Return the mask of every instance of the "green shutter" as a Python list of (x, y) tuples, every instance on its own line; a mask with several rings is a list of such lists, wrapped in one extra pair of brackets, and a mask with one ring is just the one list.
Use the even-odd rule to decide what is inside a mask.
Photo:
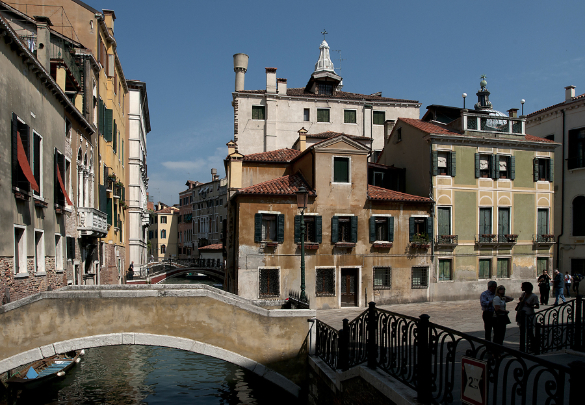
[(113, 225), (116, 227), (118, 227), (118, 208), (114, 203), (113, 205), (113, 212), (114, 220)]
[(103, 134), (104, 130), (103, 125), (103, 102), (101, 98), (99, 98), (98, 103), (98, 115), (97, 119), (98, 123), (98, 129), (99, 133)]
[(538, 163), (539, 163), (537, 158), (534, 158), (533, 161), (533, 180), (534, 182), (538, 181), (539, 167)]
[(123, 186), (122, 189), (121, 198), (122, 196), (122, 201), (124, 202), (126, 201), (125, 196), (125, 186)]
[(475, 153), (475, 177), (478, 178), (480, 177), (480, 157), (479, 153)]
[(450, 154), (450, 159), (449, 163), (450, 167), (450, 175), (453, 177), (457, 176), (456, 175), (456, 153), (455, 151), (451, 151)]
[(299, 244), (301, 241), (300, 232), (301, 216), (299, 215), (295, 215), (294, 220), (294, 243)]
[(394, 217), (388, 217), (388, 224), (387, 222), (388, 228), (388, 240), (389, 242), (393, 242), (394, 236)]
[(113, 110), (105, 108), (104, 119), (104, 137), (106, 141), (110, 142), (112, 141), (113, 123)]
[(112, 223), (112, 200), (111, 198), (107, 198), (106, 210), (107, 218), (107, 223), (111, 225)]
[(434, 232), (433, 225), (433, 217), (431, 216), (429, 217), (428, 217), (426, 222), (427, 228), (427, 236), (429, 241), (431, 241), (434, 239), (433, 236), (433, 230)]
[(499, 179), (500, 177), (500, 171), (499, 166), (500, 156), (498, 155), (493, 155), (494, 159), (494, 179)]
[(374, 242), (376, 241), (375, 226), (375, 217), (373, 216), (371, 216), (369, 222), (369, 237), (370, 243)]
[(496, 179), (498, 178), (496, 173), (499, 171), (497, 167), (496, 167), (498, 159), (497, 160), (497, 155), (490, 155), (490, 176), (492, 179)]
[(554, 164), (553, 159), (550, 159), (549, 162), (549, 181), (552, 182), (554, 181)]
[(338, 229), (339, 225), (338, 218), (337, 216), (333, 216), (331, 222), (331, 243), (334, 244), (338, 242), (338, 236), (339, 231)]
[(316, 243), (322, 243), (322, 216), (315, 216), (315, 237)]
[(515, 156), (511, 156), (510, 161), (510, 179), (513, 180), (515, 179)]
[(256, 212), (255, 217), (254, 240), (255, 244), (256, 243), (262, 242), (262, 214)]
[(432, 175), (435, 176), (438, 174), (438, 153), (437, 151), (433, 151), (432, 154)]
[(356, 216), (352, 216), (351, 218), (350, 216), (351, 232), (351, 243), (357, 243), (358, 237), (358, 217)]
[(284, 218), (285, 218), (284, 214), (278, 214), (277, 217), (277, 242), (279, 243), (283, 243), (284, 241), (284, 227), (285, 229)]
[(117, 125), (115, 120), (113, 120), (113, 149), (114, 153), (117, 153), (117, 145), (118, 147), (117, 140)]
[(415, 231), (415, 219), (414, 217), (410, 217), (409, 220), (409, 241), (412, 242)]

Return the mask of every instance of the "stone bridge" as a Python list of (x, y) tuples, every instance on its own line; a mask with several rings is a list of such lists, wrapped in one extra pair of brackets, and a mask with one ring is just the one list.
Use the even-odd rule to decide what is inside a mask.
[(71, 286), (55, 291), (40, 293), (0, 307), (0, 374), (30, 362), (59, 353), (85, 348), (115, 345), (154, 345), (180, 349), (215, 357), (246, 368), (298, 396), (306, 373), (306, 361), (311, 338), (310, 331), (312, 323), (307, 321), (316, 315), (315, 310), (268, 310), (258, 306), (251, 301), (206, 285), (195, 284), (191, 285)]
[(225, 276), (224, 269), (222, 268), (196, 267), (174, 267), (151, 274), (144, 278), (136, 275), (133, 280), (127, 280), (126, 283), (130, 285), (147, 284), (158, 284), (169, 278), (177, 276), (186, 273), (199, 273), (216, 278), (223, 281)]

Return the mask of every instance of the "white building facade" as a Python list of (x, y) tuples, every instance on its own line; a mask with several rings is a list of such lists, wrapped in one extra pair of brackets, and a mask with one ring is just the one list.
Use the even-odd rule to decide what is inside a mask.
[(526, 130), (534, 135), (549, 139), (562, 144), (562, 149), (556, 152), (557, 157), (554, 163), (555, 209), (555, 234), (557, 238), (557, 245), (555, 251), (555, 267), (564, 274), (564, 272), (585, 274), (585, 97), (585, 93), (575, 97), (575, 86), (566, 86), (565, 91), (565, 101), (539, 110), (528, 115), (526, 122)]
[(320, 46), (320, 55), (314, 71), (305, 87), (297, 88), (287, 88), (287, 79), (276, 78), (276, 68), (266, 68), (266, 90), (244, 90), (244, 78), (248, 65), (248, 56), (244, 54), (234, 54), (234, 70), (236, 74), (236, 87), (233, 93), (234, 121), (234, 140), (238, 146), (238, 151), (244, 155), (292, 147), (298, 137), (298, 132), (302, 127), (308, 131), (307, 138), (314, 134), (319, 134), (327, 132), (342, 133), (371, 139), (371, 146), (373, 153), (370, 160), (374, 160), (383, 148), (385, 135), (389, 134), (397, 117), (412, 118), (419, 118), (420, 103), (416, 101), (383, 97), (381, 92), (367, 95), (342, 91), (343, 83), (341, 77), (336, 74), (330, 58), (328, 43), (324, 40)]
[(128, 116), (129, 122), (128, 162), (127, 169), (128, 189), (127, 202), (129, 218), (127, 231), (129, 245), (127, 251), (127, 264), (134, 262), (134, 271), (139, 272), (148, 262), (147, 249), (149, 218), (147, 211), (147, 189), (148, 185), (147, 170), (147, 147), (146, 138), (151, 129), (150, 125), (147, 92), (145, 83), (137, 80), (128, 80), (129, 96), (129, 112)]

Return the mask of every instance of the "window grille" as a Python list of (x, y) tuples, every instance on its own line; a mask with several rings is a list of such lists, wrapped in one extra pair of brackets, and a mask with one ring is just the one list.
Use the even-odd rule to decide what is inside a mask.
[(391, 267), (374, 267), (374, 290), (388, 289), (392, 288), (391, 287)]
[(267, 269), (259, 269), (260, 281), (260, 297), (280, 297), (279, 269), (275, 268), (269, 268)]
[(335, 268), (328, 268), (326, 269), (316, 269), (316, 296), (335, 296)]
[(428, 288), (428, 267), (412, 267), (412, 289), (424, 289)]

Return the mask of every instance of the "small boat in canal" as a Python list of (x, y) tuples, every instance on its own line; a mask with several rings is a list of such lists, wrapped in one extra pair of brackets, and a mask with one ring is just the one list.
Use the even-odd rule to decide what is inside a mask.
[(7, 380), (7, 383), (14, 388), (24, 389), (61, 377), (71, 368), (76, 364), (80, 362), (80, 356), (84, 355), (84, 350), (56, 355), (35, 362), (29, 367), (24, 369)]

